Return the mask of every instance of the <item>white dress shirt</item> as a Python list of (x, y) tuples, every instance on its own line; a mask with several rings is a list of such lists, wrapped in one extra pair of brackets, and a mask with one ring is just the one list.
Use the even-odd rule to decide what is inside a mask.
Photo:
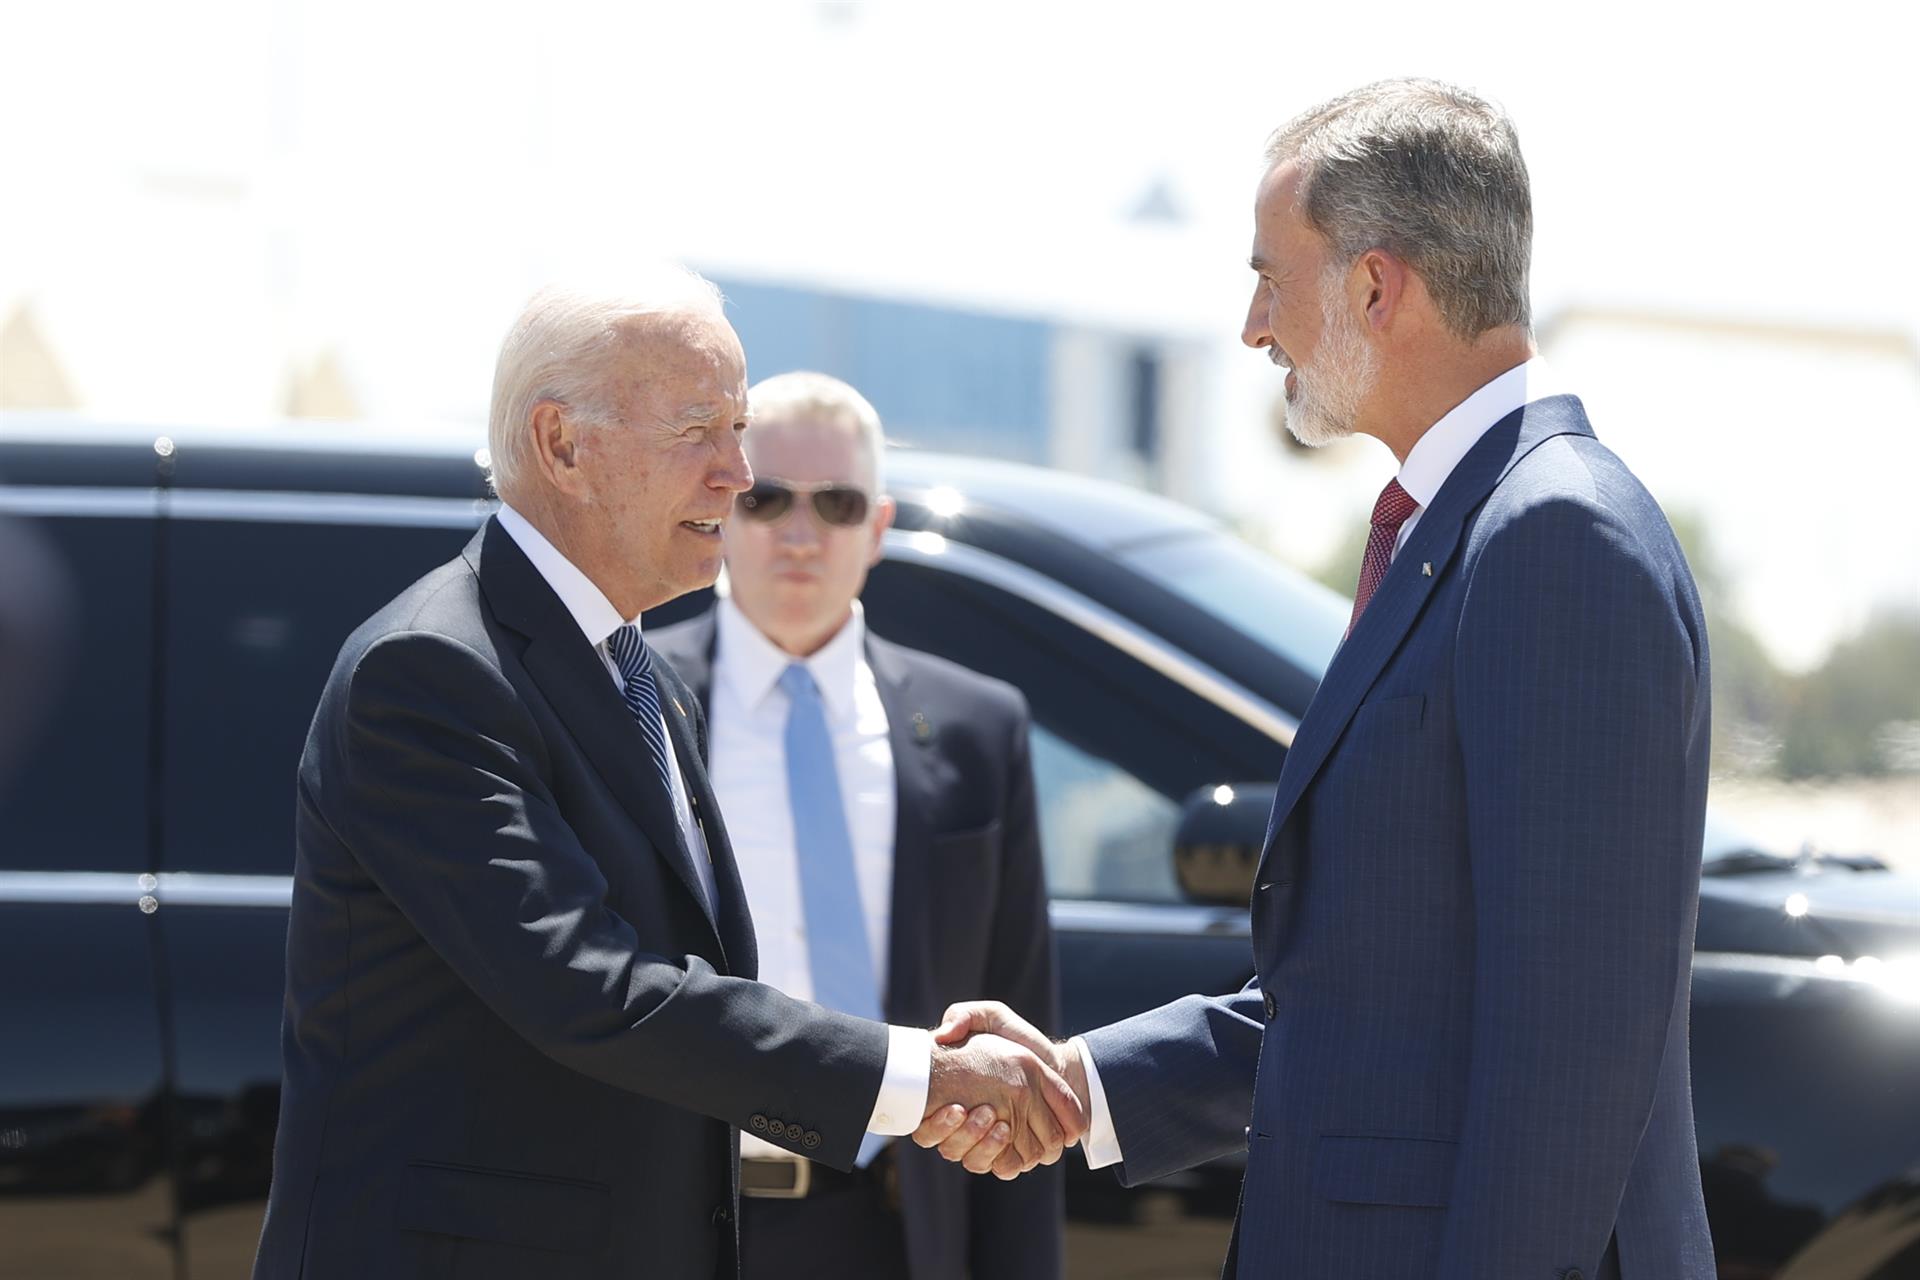
[[(606, 639), (622, 625), (640, 626), (640, 617), (625, 621), (601, 591), (519, 513), (503, 502), (495, 516), (562, 602), (600, 658), (617, 690), (624, 688), (624, 680), (606, 647)], [(880, 1090), (867, 1128), (870, 1132), (893, 1136), (911, 1133), (922, 1120), (930, 1087), (931, 1032), (917, 1028), (889, 1027), (889, 1049)], [(707, 902), (718, 906), (709, 850), (702, 829), (693, 818), (684, 777), (676, 754), (668, 752), (676, 820), (692, 851)], [(826, 696), (829, 709), (834, 705), (831, 694)], [(784, 766), (780, 783), (784, 797)], [(891, 785), (891, 755), (887, 765)]]
[[(820, 690), (853, 851), (857, 884), (876, 985), (883, 1001), (887, 986), (897, 794), (887, 715), (865, 653), (864, 616), (857, 601), (848, 622), (818, 652), (798, 660), (775, 645), (727, 598), (716, 605), (716, 638), (709, 716), (711, 779), (723, 813), (744, 816), (730, 833), (758, 938), (760, 979), (799, 999), (815, 998), (784, 747), (790, 700), (778, 683), (788, 665), (801, 661)], [(916, 1127), (925, 1109), (931, 1046), (923, 1031), (891, 1049), (871, 1131), (897, 1135)], [(742, 1134), (742, 1154), (763, 1156), (778, 1151), (750, 1134)]]
[[(760, 979), (801, 1000), (815, 999), (784, 749), (789, 699), (778, 680), (795, 659), (766, 638), (729, 599), (716, 606), (717, 631), (709, 719), (711, 780), (723, 814), (742, 815), (729, 834), (757, 931)], [(825, 646), (802, 662), (821, 691), (853, 851), (858, 888), (877, 988), (884, 998), (888, 972), (896, 792), (888, 719), (864, 651), (865, 625), (857, 602), (852, 617)]]
[[(1457, 465), (1491, 427), (1523, 405), (1555, 394), (1545, 360), (1537, 356), (1487, 382), (1425, 431), (1409, 452), (1397, 478), (1418, 508), (1402, 525), (1393, 551), (1396, 556), (1427, 507), (1432, 503)], [(1093, 1057), (1083, 1037), (1072, 1038), (1085, 1065), (1089, 1089), (1090, 1127), (1083, 1144), (1088, 1166), (1097, 1169), (1121, 1162), (1124, 1158)]]
[(1489, 381), (1430, 427), (1412, 447), (1396, 478), (1417, 505), (1416, 511), (1401, 526), (1394, 548), (1395, 557), (1406, 543), (1412, 531), (1456, 466), (1489, 429), (1523, 405), (1556, 394), (1545, 359), (1537, 356)]
[[(641, 618), (623, 619), (601, 590), (522, 515), (503, 502), (495, 515), (503, 529), (509, 534), (561, 601), (603, 663), (617, 692), (624, 689), (624, 679), (607, 648), (607, 639), (624, 624), (640, 628)], [(694, 820), (686, 784), (676, 753), (668, 750), (672, 797), (676, 821), (691, 853), (709, 909), (717, 910), (716, 888), (709, 852), (701, 826)], [(672, 740), (662, 715), (661, 724), (662, 741), (671, 744)]]

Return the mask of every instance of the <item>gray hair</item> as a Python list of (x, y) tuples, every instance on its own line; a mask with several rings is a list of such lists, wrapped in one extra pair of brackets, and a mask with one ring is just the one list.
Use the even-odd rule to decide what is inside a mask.
[(1343, 264), (1376, 247), (1404, 259), (1419, 274), (1449, 330), (1468, 340), (1496, 326), (1530, 325), (1528, 286), (1532, 221), (1528, 175), (1511, 120), (1498, 107), (1462, 89), (1430, 79), (1396, 79), (1368, 85), (1306, 111), (1272, 135), (1267, 152), (1269, 168), (1294, 159), (1301, 167), (1300, 192), (1307, 222), (1333, 245)]
[(804, 418), (817, 418), (857, 428), (863, 449), (871, 461), (875, 494), (884, 494), (884, 434), (881, 419), (871, 403), (855, 388), (839, 379), (820, 372), (796, 371), (771, 376), (754, 385), (748, 393), (750, 415), (755, 424)]
[(534, 293), (503, 340), (497, 359), (488, 424), (488, 447), (494, 490), (503, 494), (515, 484), (531, 450), (527, 427), (534, 409), (543, 402), (558, 403), (583, 424), (600, 427), (611, 420), (617, 408), (605, 400), (608, 357), (619, 349), (624, 328), (638, 318), (687, 311), (722, 313), (723, 301), (717, 288), (698, 274), (676, 264), (662, 262), (617, 289), (550, 285)]

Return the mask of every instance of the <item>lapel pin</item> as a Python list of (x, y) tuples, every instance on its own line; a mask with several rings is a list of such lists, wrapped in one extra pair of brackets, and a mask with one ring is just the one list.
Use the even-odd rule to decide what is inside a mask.
[(684, 708), (677, 698), (670, 695), (670, 699), (673, 703), (676, 711), (684, 718), (687, 714)]
[(1422, 570), (1423, 576), (1432, 577), (1432, 566), (1431, 562), (1423, 562)]
[(915, 739), (919, 742), (924, 744), (931, 740), (933, 732), (932, 726), (923, 712), (917, 711), (912, 714), (911, 720)]

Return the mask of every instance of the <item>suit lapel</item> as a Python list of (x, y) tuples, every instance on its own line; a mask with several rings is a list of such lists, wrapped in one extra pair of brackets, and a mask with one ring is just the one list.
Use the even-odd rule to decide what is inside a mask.
[(868, 632), (866, 654), (888, 722), (888, 737), (894, 767), (896, 808), (885, 1009), (890, 1020), (906, 1020), (921, 1003), (911, 985), (931, 974), (932, 909), (927, 861), (931, 836), (927, 816), (934, 792), (932, 739), (920, 736), (915, 724), (926, 723), (923, 707), (915, 700), (909, 670), (896, 647)]
[(609, 788), (698, 904), (705, 900), (694, 865), (674, 815), (671, 797), (646, 761), (649, 748), (614, 687), (607, 668), (555, 594), (497, 520), (491, 518), (466, 552), (496, 618), (529, 639), (521, 661)]
[(1510, 469), (1539, 443), (1560, 434), (1592, 434), (1576, 398), (1559, 395), (1521, 407), (1491, 427), (1457, 465), (1397, 555), (1353, 631), (1336, 652), (1286, 755), (1265, 837), (1262, 867), (1287, 819), (1392, 655), (1397, 651), (1452, 562), (1467, 520)]
[[(677, 730), (676, 749), (682, 761), (682, 770), (700, 806), (702, 828), (708, 842), (718, 894), (721, 932), (732, 961), (732, 972), (740, 976), (757, 977), (757, 939), (752, 922), (749, 904), (725, 827), (725, 816), (712, 789), (710, 773), (712, 738), (712, 683), (717, 641), (716, 612), (710, 609), (678, 629), (655, 653), (657, 659), (670, 649), (673, 657), (655, 667), (666, 666), (706, 717), (707, 730), (704, 744), (697, 744), (688, 707), (677, 705), (682, 721)], [(697, 769), (686, 763), (696, 759)]]

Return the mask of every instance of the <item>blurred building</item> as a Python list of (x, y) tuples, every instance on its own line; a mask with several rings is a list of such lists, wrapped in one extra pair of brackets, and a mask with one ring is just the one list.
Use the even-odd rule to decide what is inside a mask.
[(879, 296), (719, 276), (730, 315), (747, 351), (752, 379), (800, 368), (822, 370), (858, 386), (878, 408), (892, 438), (905, 447), (973, 454), (1068, 469), (1152, 488), (1206, 506), (1217, 505), (1201, 489), (1209, 430), (1204, 370), (1214, 353), (1199, 335), (1092, 325), (1079, 319)]

